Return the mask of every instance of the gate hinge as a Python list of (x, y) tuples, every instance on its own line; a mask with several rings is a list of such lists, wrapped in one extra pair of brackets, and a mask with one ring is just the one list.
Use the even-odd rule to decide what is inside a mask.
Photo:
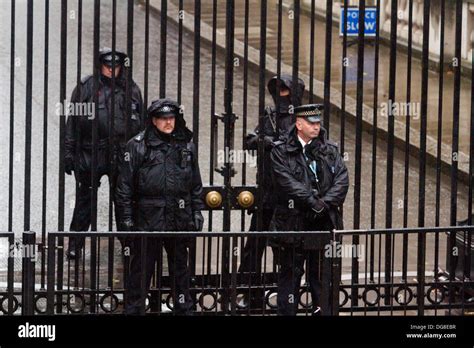
[(219, 114), (215, 114), (214, 116), (221, 121), (225, 123), (227, 120), (231, 122), (232, 123), (234, 123), (239, 119), (237, 115), (233, 113), (229, 115), (224, 113), (220, 115)]
[(230, 168), (222, 167), (220, 168), (216, 168), (215, 171), (220, 174), (224, 177), (225, 177), (228, 175), (231, 177), (235, 177), (237, 173), (237, 171), (232, 167)]

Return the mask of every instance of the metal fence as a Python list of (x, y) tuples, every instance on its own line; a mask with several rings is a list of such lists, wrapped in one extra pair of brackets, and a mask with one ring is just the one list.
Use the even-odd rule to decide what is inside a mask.
[[(196, 267), (189, 278), (194, 315), (276, 315), (279, 270), (277, 259), (281, 251), (280, 247), (267, 248), (260, 268), (250, 272), (242, 272), (242, 255), (236, 252), (250, 234), (269, 242), (286, 237), (318, 237), (321, 243), (318, 277), (321, 283), (320, 307), (324, 315), (466, 315), (474, 310), (474, 284), (472, 280), (472, 262), (469, 257), (470, 246), (465, 243), (465, 237), (473, 231), (472, 227), (449, 228), (318, 232), (261, 232), (257, 233), (233, 232), (107, 233), (90, 232), (86, 233), (52, 232), (48, 234), (46, 284), (40, 277), (41, 256), (38, 252), (34, 233), (24, 233), (21, 251), (8, 246), (12, 253), (8, 259), (8, 287), (0, 290), (2, 314), (40, 315), (45, 314), (98, 314), (102, 315), (123, 314), (126, 292), (124, 283), (129, 275), (130, 253), (121, 247), (117, 239), (126, 236), (134, 239), (145, 250), (138, 257), (146, 259), (147, 243), (157, 240), (155, 253), (157, 257), (150, 289), (143, 288), (141, 315), (173, 315), (175, 273), (168, 268), (163, 242), (167, 240), (173, 243), (195, 242), (197, 246)], [(79, 235), (87, 240), (80, 259), (65, 261), (62, 243)], [(307, 279), (305, 276), (298, 288), (298, 314), (311, 316), (312, 300)], [(448, 240), (451, 252), (441, 251), (436, 247)], [(382, 247), (386, 239), (391, 239), (392, 250), (388, 254)], [(21, 270), (13, 270), (14, 257), (22, 259)], [(426, 249), (426, 240), (435, 239), (434, 249)], [(403, 239), (410, 241), (410, 251), (401, 248)], [(1, 235), (14, 245), (14, 235), (6, 233)], [(360, 245), (351, 244), (355, 236), (360, 237)], [(385, 261), (391, 257), (392, 264), (387, 268)], [(223, 248), (226, 241), (231, 247), (230, 251)], [(143, 286), (145, 283), (145, 272), (141, 272)], [(13, 281), (21, 277), (21, 286)]]
[[(390, 39), (381, 39), (378, 25), (375, 38), (370, 40), (363, 36), (363, 16), (359, 17), (359, 32), (356, 51), (352, 51), (350, 39), (343, 34), (340, 46), (334, 44), (333, 1), (327, 0), (324, 19), (315, 14), (316, 0), (310, 2), (310, 16), (304, 15), (301, 0), (189, 1), (166, 1), (46, 0), (42, 2), (10, 0), (10, 16), (2, 16), (9, 25), (9, 88), (8, 135), (2, 138), (2, 153), (9, 163), (5, 176), (3, 229), (9, 231), (39, 231), (34, 236), (25, 234), (24, 243), (37, 246), (40, 257), (34, 273), (29, 261), (25, 261), (22, 281), (22, 311), (74, 312), (65, 304), (69, 289), (85, 285), (83, 277), (89, 273), (88, 298), (82, 297), (85, 311), (99, 311), (108, 308), (104, 303), (114, 298), (114, 267), (121, 262), (108, 235), (83, 234), (91, 243), (89, 272), (74, 273), (81, 267), (64, 260), (65, 223), (71, 214), (67, 200), (72, 193), (74, 184), (66, 178), (64, 170), (65, 117), (53, 113), (55, 101), (64, 102), (86, 71), (93, 72), (97, 81), (99, 74), (96, 64), (99, 47), (108, 44), (115, 52), (119, 43), (124, 44), (133, 69), (127, 84), (129, 102), (131, 75), (143, 88), (145, 106), (155, 97), (173, 96), (192, 111), (192, 125), (207, 183), (203, 198), (212, 192), (222, 195), (222, 205), (208, 208), (207, 229), (230, 232), (216, 235), (214, 243), (196, 234), (197, 244), (191, 246), (191, 268), (197, 270), (203, 261), (207, 272), (218, 264), (198, 256), (201, 247), (230, 257), (231, 241), (240, 245), (243, 237), (228, 231), (247, 229), (246, 210), (260, 207), (264, 162), (259, 160), (257, 174), (245, 160), (240, 169), (226, 157), (222, 164), (218, 159), (218, 149), (239, 149), (257, 115), (260, 124), (269, 99), (265, 90), (269, 73), (291, 73), (295, 82), (301, 76), (310, 88), (304, 99), (309, 102), (322, 101), (326, 108), (324, 123), (332, 139), (337, 139), (350, 169), (352, 185), (344, 213), (346, 225), (351, 225), (355, 232), (341, 232), (340, 237), (356, 246), (366, 237), (369, 253), (368, 267), (351, 260), (351, 285), (340, 284), (344, 300), (340, 312), (413, 310), (413, 300), (403, 304), (426, 284), (434, 288), (438, 297), (437, 282), (448, 286), (449, 304), (427, 302), (417, 298), (416, 311), (464, 308), (468, 303), (455, 301), (459, 285), (452, 270), (446, 283), (437, 271), (441, 255), (458, 241), (455, 232), (445, 239), (444, 231), (454, 231), (453, 227), (435, 232), (414, 227), (456, 225), (458, 220), (466, 218), (466, 225), (472, 225), (472, 214), (474, 108), (461, 98), (466, 83), (461, 64), (447, 65), (447, 61), (461, 61), (463, 1), (454, 1), (455, 29), (453, 37), (445, 36), (446, 4), (423, 1), (422, 50), (420, 58), (413, 53), (413, 1), (409, 1), (408, 38), (405, 49), (400, 48), (397, 32), (399, 1), (390, 2)], [(91, 230), (97, 232), (101, 217), (110, 231), (114, 230), (112, 191), (102, 197), (98, 193), (96, 173), (92, 170), (91, 179), (93, 205)], [(419, 124), (409, 117), (399, 120), (390, 108), (388, 118), (380, 115), (381, 102), (413, 101), (416, 93), (420, 107)], [(196, 278), (196, 284), (220, 287), (237, 275), (230, 259), (221, 259), (218, 273)], [(410, 279), (410, 253), (416, 240), (417, 279), (425, 278), (424, 262), (429, 248), (434, 248), (433, 281), (414, 284)], [(18, 287), (12, 287), (14, 262), (8, 257), (7, 290), (3, 295), (1, 310), (16, 313)], [(433, 11), (439, 15), (439, 62), (434, 69), (430, 61), (430, 22)], [(463, 286), (471, 284), (471, 247), (464, 248)], [(242, 206), (237, 198), (244, 190), (255, 195), (255, 204), (251, 208)], [(98, 281), (104, 256), (98, 257), (107, 240), (106, 285)], [(402, 260), (401, 278), (407, 286), (393, 284), (398, 260)], [(466, 228), (463, 241), (468, 247), (472, 244), (472, 229)], [(447, 41), (454, 42), (454, 53), (451, 57), (443, 51)], [(53, 298), (59, 298), (51, 308), (51, 284), (47, 285), (53, 275), (55, 280)], [(469, 135), (464, 138), (464, 156), (460, 145), (461, 136), (466, 129)], [(365, 12), (366, 2), (362, 0), (357, 4), (361, 13)], [(19, 33), (23, 25), (26, 29), (26, 42)], [(388, 56), (386, 67), (380, 61), (384, 52)], [(382, 0), (374, 3), (380, 16)], [(11, 246), (12, 232), (0, 236), (8, 239)], [(437, 119), (428, 124), (429, 116), (435, 114)], [(367, 70), (374, 78), (367, 83)], [(340, 3), (347, 11), (348, 0)], [(399, 71), (403, 59), (407, 68)], [(414, 75), (414, 68), (420, 68), (420, 75)], [(474, 101), (474, 88), (468, 95)], [(323, 66), (322, 73), (317, 70), (321, 61)], [(453, 95), (446, 103), (447, 91)], [(397, 303), (401, 293), (406, 299)], [(292, 21), (286, 21), (291, 9)], [(107, 213), (97, 213), (101, 206)], [(31, 293), (36, 296), (32, 307)], [(454, 267), (455, 261), (444, 267)], [(374, 230), (358, 232), (362, 228)]]

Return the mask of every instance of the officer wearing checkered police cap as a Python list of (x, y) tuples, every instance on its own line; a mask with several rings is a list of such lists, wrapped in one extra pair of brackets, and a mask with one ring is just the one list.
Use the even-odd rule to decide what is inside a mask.
[(295, 108), (294, 111), (296, 117), (299, 118), (303, 118), (307, 120), (308, 122), (313, 123), (318, 123), (322, 124), (323, 123), (324, 111), (324, 105), (322, 104), (311, 104), (307, 105), (303, 105)]

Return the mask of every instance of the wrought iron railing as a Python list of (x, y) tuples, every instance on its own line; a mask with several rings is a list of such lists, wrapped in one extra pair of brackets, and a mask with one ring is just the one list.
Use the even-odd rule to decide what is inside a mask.
[[(147, 243), (158, 241), (154, 250), (156, 260), (151, 287), (143, 290), (142, 315), (173, 315), (174, 289), (175, 278), (170, 271), (163, 247), (165, 240), (174, 243), (196, 243), (197, 249), (194, 265), (189, 277), (191, 296), (193, 300), (192, 312), (196, 315), (276, 315), (279, 268), (278, 256), (282, 249), (278, 241), (288, 237), (316, 237), (320, 240), (318, 270), (321, 292), (318, 304), (323, 315), (466, 315), (474, 311), (474, 282), (472, 278), (472, 235), (474, 228), (462, 226), (446, 228), (371, 230), (323, 232), (270, 232), (248, 233), (238, 232), (102, 233), (52, 232), (48, 234), (48, 242), (44, 247), (46, 254), (46, 286), (41, 286), (41, 253), (32, 232), (24, 233), (22, 240), (15, 242), (13, 233), (2, 233), (0, 237), (9, 241), (2, 244), (10, 252), (0, 265), (1, 274), (0, 307), (3, 314), (39, 315), (44, 314), (123, 314), (127, 292), (125, 282), (130, 273), (130, 257), (140, 257), (143, 262), (152, 255), (147, 252)], [(250, 272), (244, 272), (241, 266), (242, 256), (240, 247), (248, 236), (264, 239), (270, 247), (266, 248), (260, 268)], [(298, 290), (298, 315), (312, 315), (312, 299), (308, 283), (304, 276)], [(65, 250), (71, 238), (85, 238), (85, 247), (76, 259), (70, 260), (65, 257)], [(391, 239), (392, 250), (387, 254), (383, 248), (386, 239)], [(124, 248), (117, 240), (126, 236), (130, 239)], [(134, 255), (134, 246), (139, 245), (144, 252)], [(16, 260), (22, 260), (21, 270), (13, 267)], [(141, 272), (142, 284), (145, 285), (145, 272)], [(385, 260), (388, 254), (391, 258), (390, 264)]]

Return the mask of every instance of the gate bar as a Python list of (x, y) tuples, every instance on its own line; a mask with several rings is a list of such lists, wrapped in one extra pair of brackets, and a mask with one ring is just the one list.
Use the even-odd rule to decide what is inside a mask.
[(443, 111), (444, 83), (445, 41), (445, 2), (441, 1), (440, 35), (440, 49), (439, 76), (438, 111), (438, 120), (437, 125), (438, 129), (437, 136), (437, 148), (436, 171), (436, 208), (435, 225), (439, 227), (440, 221), (440, 217), (441, 181), (441, 164), (442, 166), (441, 157), (443, 125)]
[(15, 26), (16, 4), (16, 0), (11, 0), (11, 26), (10, 49), (10, 105), (9, 112), (10, 116), (9, 135), (9, 187), (8, 210), (8, 231), (13, 231), (13, 176), (14, 172), (13, 168), (14, 154), (14, 141), (15, 109), (14, 105), (15, 97)]
[[(456, 0), (456, 15), (455, 38), (455, 58), (458, 62), (456, 66), (453, 66), (454, 72), (454, 79), (453, 114), (452, 147), (451, 178), (451, 195), (450, 224), (454, 226), (457, 224), (457, 210), (458, 172), (459, 150), (460, 103), (461, 73), (461, 55), (462, 33), (462, 10), (463, 2), (460, 0)], [(456, 233), (450, 233), (448, 246), (448, 250), (450, 257), (450, 281), (454, 280), (456, 267), (457, 266), (458, 256), (454, 254), (453, 249), (456, 245)], [(449, 289), (450, 292), (449, 303), (454, 302), (454, 295), (452, 289), (452, 284), (450, 284)], [(448, 312), (451, 316), (451, 307)]]
[[(47, 306), (46, 315), (53, 315), (54, 313), (55, 286), (55, 270), (56, 238), (52, 233), (48, 233), (48, 250), (47, 248), (48, 256), (47, 279)], [(57, 296), (58, 302), (58, 308), (62, 308), (62, 303), (61, 305), (62, 300), (61, 296)]]
[[(97, 168), (98, 166), (98, 119), (97, 117), (92, 120), (91, 125), (92, 144), (91, 169), (91, 231), (97, 231), (98, 207), (98, 185), (97, 181), (99, 180)], [(93, 62), (94, 80), (95, 88), (94, 99), (97, 116), (99, 113), (99, 100), (100, 76), (101, 74), (99, 61), (100, 39), (100, 12), (101, 0), (95, 0), (94, 5), (94, 34), (93, 45), (94, 49), (93, 56), (94, 57)], [(127, 92), (127, 102), (129, 101)], [(127, 129), (128, 127), (128, 117), (127, 119)]]
[[(309, 91), (309, 104), (314, 103), (314, 79), (315, 75), (314, 71), (315, 57), (315, 14), (316, 11), (315, 6), (315, 0), (311, 0), (311, 10), (310, 27), (311, 25), (310, 32), (310, 61), (309, 59), (310, 65), (310, 69), (309, 74), (310, 78)], [(343, 55), (344, 58), (344, 52)], [(343, 0), (346, 1), (348, 0)]]
[[(343, 30), (342, 54), (341, 67), (342, 76), (341, 77), (341, 107), (340, 144), (340, 152), (344, 157), (345, 147), (345, 141), (346, 101), (346, 92), (347, 82), (346, 84), (347, 76), (347, 63), (350, 61), (347, 55), (348, 41), (347, 30)], [(344, 7), (344, 15), (343, 20), (346, 24), (348, 16), (347, 14), (348, 8), (348, 4), (349, 0), (344, 0), (343, 9)], [(311, 96), (313, 91), (310, 91)]]
[[(425, 226), (425, 190), (426, 168), (426, 144), (428, 96), (428, 81), (429, 45), (430, 5), (430, 0), (424, 0), (423, 25), (423, 46), (422, 69), (421, 111), (420, 148), (419, 171), (420, 175), (419, 184), (419, 208), (418, 223), (419, 227)], [(419, 317), (424, 315), (424, 304), (425, 298), (424, 294), (425, 270), (425, 264), (426, 250), (425, 252), (426, 236), (423, 234), (418, 234), (418, 248), (417, 259), (418, 273), (417, 277), (418, 285), (417, 290), (418, 296), (417, 298), (418, 312)]]
[[(13, 311), (14, 307), (13, 305), (14, 299), (14, 258), (10, 257), (8, 257), (7, 268), (7, 285), (8, 307), (8, 314), (13, 315)], [(8, 235), (8, 242), (10, 247), (14, 245), (15, 241), (15, 238), (14, 233), (12, 233)]]
[[(445, 8), (445, 3), (444, 1), (441, 2), (440, 35), (440, 51), (438, 97), (438, 118), (437, 125), (438, 129), (437, 136), (437, 147), (436, 170), (436, 182), (435, 205), (435, 226), (440, 226), (441, 194), (441, 169), (442, 161), (441, 163), (443, 124), (443, 108), (444, 86), (444, 82), (445, 40), (445, 17), (446, 13)], [(438, 281), (439, 255), (439, 233), (435, 233), (435, 240), (434, 249), (435, 255), (434, 268), (435, 280), (436, 284)], [(437, 309), (435, 309), (435, 315), (437, 315)]]
[[(403, 226), (404, 228), (408, 227), (408, 204), (409, 182), (410, 160), (410, 126), (412, 114), (411, 113), (411, 107), (409, 106), (410, 113), (406, 119), (405, 136), (404, 183), (403, 212)], [(411, 99), (412, 63), (412, 50), (413, 28), (412, 29), (413, 21), (413, 0), (409, 0), (408, 37), (407, 69), (407, 88), (406, 93), (407, 105), (410, 105)], [(408, 235), (403, 235), (403, 244), (402, 267), (402, 281), (407, 282), (408, 253)]]
[(426, 145), (428, 96), (428, 86), (429, 52), (429, 25), (430, 19), (429, 15), (430, 5), (430, 0), (426, 0), (424, 3), (424, 14), (423, 37), (422, 75), (421, 98), (421, 116), (420, 137), (420, 148), (419, 171), (420, 175), (419, 184), (419, 199), (418, 226), (422, 228), (425, 224), (425, 193), (426, 171)]
[[(111, 164), (111, 168), (115, 168), (117, 159), (116, 158), (114, 150), (115, 146), (114, 142), (116, 138), (112, 135), (115, 134), (115, 107), (111, 107), (111, 116), (109, 120), (109, 163)], [(108, 220), (109, 230), (113, 231), (114, 202), (114, 193), (115, 184), (118, 174), (119, 173), (112, 173), (109, 177), (109, 203), (108, 201), (109, 215)], [(110, 237), (108, 240), (108, 285), (111, 290), (111, 295), (113, 292), (113, 264), (114, 242), (114, 237)], [(112, 55), (116, 56), (116, 26), (117, 28), (116, 14), (117, 0), (112, 0)], [(111, 83), (112, 91), (115, 91), (116, 81), (115, 72), (112, 75)], [(116, 101), (115, 93), (112, 93), (111, 98), (111, 105), (115, 105)], [(112, 62), (112, 71), (115, 71), (116, 67), (115, 58)], [(116, 220), (119, 218), (116, 215)]]
[[(249, 29), (249, 0), (245, 0), (244, 9), (244, 50), (243, 83), (242, 117), (243, 121), (242, 128), (243, 128), (242, 135), (242, 140), (243, 148), (246, 149), (246, 141), (248, 125), (248, 67)], [(247, 153), (244, 153), (244, 161), (241, 167), (242, 174), (241, 178), (243, 186), (247, 185)], [(246, 213), (243, 209), (241, 212), (241, 231), (245, 231), (246, 226)], [(249, 299), (251, 295), (251, 275), (248, 278), (248, 290), (247, 292)], [(245, 238), (240, 238), (240, 250), (244, 251), (245, 243)], [(243, 270), (241, 266), (239, 275), (240, 279), (243, 279)], [(240, 254), (240, 263), (243, 264), (243, 251)]]
[(36, 232), (23, 232), (22, 249), (22, 269), (21, 298), (22, 298), (21, 315), (33, 315), (35, 312), (35, 280), (36, 236)]
[[(389, 109), (388, 129), (387, 152), (386, 190), (386, 220), (385, 224), (386, 228), (392, 228), (393, 185), (394, 146), (394, 121), (393, 108)], [(390, 45), (390, 57), (389, 80), (389, 93), (388, 102), (395, 102), (396, 84), (397, 52), (397, 25), (398, 21), (397, 17), (398, 9), (398, 0), (392, 0), (391, 7), (391, 22)], [(390, 271), (392, 266), (391, 261), (391, 252), (392, 236), (387, 236), (385, 242), (385, 282), (391, 282)], [(385, 304), (388, 305), (390, 296), (389, 292), (391, 288), (387, 287), (385, 289)]]
[[(98, 161), (98, 119), (97, 117), (92, 120), (92, 141), (93, 145), (92, 154), (91, 179), (91, 231), (97, 231), (97, 195), (98, 185), (97, 181), (100, 180), (96, 169)], [(94, 82), (95, 88), (94, 99), (97, 116), (99, 113), (99, 96), (97, 91), (100, 87), (99, 79), (100, 75), (99, 53), (100, 47), (100, 26), (101, 0), (94, 0), (94, 34), (93, 43), (94, 49), (93, 56)], [(91, 289), (96, 289), (97, 285), (96, 280), (97, 242), (97, 238), (92, 238), (90, 247), (91, 251), (91, 274), (90, 279), (91, 285)], [(131, 114), (131, 109), (129, 105), (130, 101), (130, 89), (131, 71), (133, 58), (133, 54), (129, 54), (130, 64), (130, 73), (127, 80), (126, 89), (127, 114)], [(133, 16), (128, 12), (128, 35), (127, 37), (129, 49), (130, 47), (130, 29), (133, 24)], [(93, 314), (96, 310), (96, 300), (95, 296), (91, 296), (90, 301), (90, 309)], [(126, 121), (127, 133), (129, 133), (129, 123), (127, 117)], [(130, 12), (130, 0), (127, 6)], [(86, 244), (83, 248), (85, 255)], [(132, 24), (130, 22), (131, 18)]]
[[(472, 72), (471, 81), (471, 121), (470, 132), (470, 147), (469, 178), (468, 209), (467, 225), (471, 226), (473, 222), (473, 197), (474, 175), (474, 109), (474, 53), (473, 53), (472, 59), (471, 74)], [(466, 265), (465, 264), (466, 276), (469, 279), (471, 279), (471, 263), (467, 260), (471, 260), (471, 256), (472, 250), (471, 248), (472, 232), (469, 232), (467, 236), (467, 255), (465, 255)], [(474, 46), (473, 49), (474, 52)]]
[[(150, 0), (146, 0), (145, 5), (145, 35), (144, 58), (144, 82), (143, 111), (145, 114), (148, 107), (149, 93), (149, 58), (150, 36)], [(113, 30), (116, 30), (116, 26), (113, 26)], [(180, 103), (180, 100), (177, 101)], [(114, 0), (115, 4), (116, 0)], [(178, 72), (179, 75), (179, 69)], [(115, 10), (115, 5), (114, 8)]]
[[(359, 3), (359, 16), (358, 23), (359, 27), (358, 34), (358, 45), (357, 80), (357, 109), (356, 130), (355, 153), (355, 172), (354, 195), (354, 229), (360, 229), (360, 211), (361, 189), (362, 143), (362, 130), (363, 102), (364, 62), (365, 29), (364, 25), (365, 21), (365, 11), (366, 7), (365, 0), (361, 0)], [(352, 274), (351, 283), (358, 283), (359, 275), (359, 267), (357, 258), (352, 258)], [(351, 300), (352, 306), (356, 306), (358, 302), (358, 291), (356, 287), (352, 287), (351, 294)], [(353, 245), (359, 245), (359, 236), (355, 235), (352, 240)]]
[(49, 11), (49, 0), (45, 0), (45, 20), (44, 25), (45, 29), (44, 48), (44, 73), (43, 77), (44, 81), (43, 88), (43, 148), (42, 160), (43, 162), (42, 171), (42, 205), (41, 250), (41, 288), (44, 289), (45, 285), (46, 259), (46, 228), (47, 214), (47, 176), (48, 168), (47, 163), (48, 155), (48, 93), (49, 83), (48, 79), (49, 73), (49, 22), (50, 18)]
[[(224, 134), (224, 145), (229, 151), (233, 149), (234, 132), (235, 120), (233, 112), (234, 62), (234, 33), (235, 25), (234, 0), (226, 0), (226, 51), (225, 74), (225, 91), (224, 96), (225, 110), (224, 123), (225, 127)], [(230, 284), (229, 274), (230, 242), (229, 237), (224, 237), (223, 241), (222, 262), (222, 284), (226, 290)], [(230, 231), (231, 227), (231, 209), (230, 194), (227, 194), (224, 201), (223, 231)], [(233, 169), (232, 164), (227, 157), (223, 169), (224, 179), (224, 183), (227, 193), (230, 193), (232, 183)], [(224, 312), (228, 312), (228, 300), (229, 292), (223, 295), (222, 304), (224, 308)]]
[[(200, 67), (201, 61), (200, 57), (201, 49), (201, 2), (196, 0), (195, 5), (194, 16), (195, 20), (194, 25), (194, 50), (193, 87), (193, 138), (196, 149), (197, 155), (199, 154), (199, 125), (200, 103), (200, 74), (201, 70)], [(196, 271), (196, 241), (194, 238), (189, 250), (189, 256), (190, 262), (189, 266), (192, 279), (194, 279)]]
[[(59, 165), (58, 194), (58, 231), (64, 231), (65, 196), (65, 142), (66, 118), (65, 120), (64, 114), (60, 119), (60, 134), (59, 155), (60, 161)], [(67, 85), (66, 81), (67, 75), (67, 43), (68, 39), (67, 34), (67, 26), (68, 12), (67, 0), (61, 0), (61, 18), (60, 59), (60, 99), (59, 103), (63, 103), (66, 98), (66, 89)], [(63, 272), (63, 256), (64, 238), (58, 238), (58, 245), (59, 251), (58, 255), (57, 274), (57, 286), (58, 290), (61, 290), (63, 286), (63, 280), (62, 276)], [(57, 308), (57, 312), (62, 313), (62, 299), (58, 295)]]
[(331, 111), (330, 96), (332, 63), (331, 59), (332, 51), (332, 44), (333, 4), (333, 0), (326, 0), (326, 20), (325, 57), (325, 67), (324, 90), (324, 123), (328, 136), (330, 132), (330, 115)]
[[(134, 47), (133, 43), (134, 29), (134, 0), (128, 0), (127, 15), (127, 51), (129, 62), (128, 74), (126, 84), (126, 107), (127, 115), (130, 115), (132, 112), (132, 95), (133, 83), (134, 57)], [(131, 134), (130, 117), (126, 117), (126, 139), (128, 140), (136, 134)]]
[(199, 152), (199, 119), (200, 97), (200, 70), (201, 58), (200, 54), (201, 48), (201, 1), (195, 1), (194, 16), (195, 21), (194, 24), (194, 58), (193, 81), (193, 138), (198, 154)]
[[(457, 224), (457, 202), (458, 178), (459, 138), (460, 97), (461, 81), (461, 60), (462, 52), (461, 54), (462, 46), (462, 7), (463, 3), (462, 0), (456, 0), (456, 8), (455, 45), (455, 58), (459, 64), (453, 66), (454, 72), (454, 79), (453, 116), (452, 147), (452, 154), (453, 154), (451, 166), (451, 207), (450, 224), (454, 226)], [(455, 160), (454, 156), (458, 156)]]
[(26, 85), (25, 116), (25, 152), (24, 193), (24, 231), (30, 231), (31, 190), (31, 146), (32, 124), (32, 104), (33, 72), (33, 0), (28, 0), (27, 5), (27, 48)]
[[(209, 168), (209, 182), (211, 186), (214, 185), (214, 177), (216, 165), (218, 139), (217, 135), (218, 129), (218, 125), (216, 116), (216, 72), (217, 50), (217, 0), (213, 0), (212, 32), (211, 57), (211, 103), (210, 108), (211, 112), (210, 115), (211, 119), (210, 126), (210, 145)], [(207, 267), (207, 275), (209, 280), (211, 279), (212, 271), (212, 255), (211, 253), (213, 241), (212, 237), (209, 237), (207, 241), (209, 253), (208, 252)], [(208, 213), (208, 232), (212, 231), (213, 227), (213, 212), (211, 208)], [(217, 257), (217, 264), (219, 261), (219, 257)]]
[[(277, 78), (276, 89), (278, 92), (281, 88), (281, 84), (282, 62), (282, 36), (283, 38), (282, 30), (282, 26), (283, 0), (280, 0), (278, 4), (278, 13), (277, 36)], [(281, 122), (280, 113), (280, 109), (278, 106), (276, 109), (276, 116), (277, 114), (276, 121), (277, 126), (276, 133), (276, 137), (279, 138), (280, 134)], [(280, 93), (276, 93), (275, 101), (277, 106), (280, 104)], [(266, 170), (262, 166), (262, 171)], [(292, 92), (292, 95), (294, 92), (294, 88)]]
[[(266, 39), (267, 35), (267, 0), (261, 0), (260, 15), (260, 49), (259, 64), (260, 68), (259, 75), (259, 118), (258, 125), (260, 132), (259, 136), (257, 162), (258, 162), (257, 185), (262, 185), (264, 178), (263, 173), (264, 167), (263, 154), (264, 156), (263, 133), (265, 107), (265, 97), (266, 93), (265, 89), (266, 71), (266, 63), (267, 43)], [(263, 212), (261, 208), (263, 201), (263, 197), (260, 190), (257, 199), (258, 203), (257, 208), (257, 231), (261, 231), (262, 227)]]
[(182, 74), (183, 68), (182, 70), (183, 52), (183, 14), (184, 16), (183, 9), (183, 0), (179, 0), (179, 5), (178, 9), (179, 13), (178, 18), (178, 72), (177, 95), (177, 101), (180, 106), (182, 102)]
[[(470, 144), (469, 179), (468, 206), (468, 210), (467, 225), (472, 225), (472, 209), (473, 191), (474, 177), (473, 179), (474, 171), (474, 165), (473, 161), (474, 153), (474, 87), (474, 53), (471, 57), (472, 61), (471, 72), (472, 73), (471, 82), (471, 99)], [(471, 246), (472, 240), (472, 231), (464, 231), (464, 244), (465, 248), (464, 259), (464, 270), (463, 285), (462, 294), (465, 295), (465, 287), (464, 280), (468, 281), (471, 280), (471, 264), (472, 250)], [(464, 302), (463, 304), (463, 310), (462, 314), (465, 315), (464, 306)], [(472, 46), (470, 47), (473, 48), (473, 53), (474, 51), (474, 47)]]
[(166, 93), (167, 59), (166, 55), (167, 51), (167, 31), (168, 9), (168, 5), (167, 0), (161, 0), (160, 21), (160, 81), (159, 94), (161, 99), (166, 97)]
[[(380, 41), (380, 20), (381, 0), (377, 0), (376, 7), (376, 25), (375, 48), (374, 77), (373, 113), (372, 150), (372, 168), (371, 172), (372, 174), (371, 197), (371, 220), (370, 225), (371, 229), (374, 229), (376, 224), (376, 194), (377, 180), (376, 182), (377, 174), (377, 151), (378, 129), (378, 106), (379, 100), (378, 96), (379, 90), (379, 84), (378, 79), (379, 75)], [(371, 234), (370, 243), (370, 280), (374, 282), (374, 270), (375, 236)]]
[[(292, 104), (296, 105), (297, 100), (298, 86), (299, 64), (299, 42), (300, 34), (299, 36), (300, 26), (300, 14), (301, 16), (300, 0), (294, 0), (294, 8), (293, 45), (292, 83)], [(296, 117), (292, 116), (295, 123), (296, 121)], [(278, 89), (277, 91), (276, 95), (279, 95)]]

